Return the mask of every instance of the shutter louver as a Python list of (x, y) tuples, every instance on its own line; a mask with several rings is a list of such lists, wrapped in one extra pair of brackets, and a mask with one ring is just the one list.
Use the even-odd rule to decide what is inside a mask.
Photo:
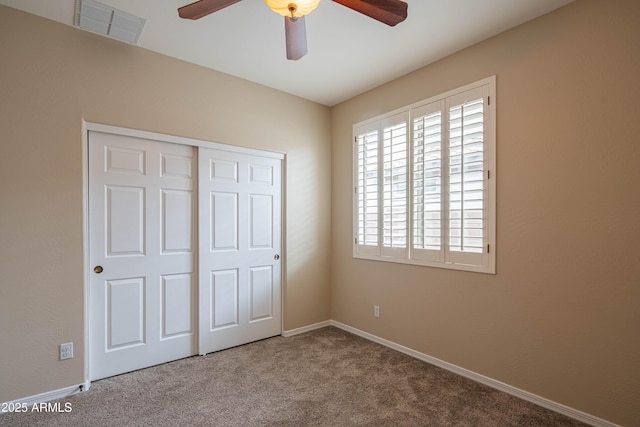
[[(383, 123), (383, 228), (383, 248), (400, 249), (403, 251), (391, 251), (383, 249), (383, 254), (393, 254), (399, 256), (407, 251), (408, 209), (408, 191), (407, 172), (408, 150), (408, 137), (407, 120), (397, 121), (400, 119), (394, 116), (388, 125)], [(402, 119), (406, 118), (403, 114)]]
[(484, 120), (483, 115), (484, 99), (480, 98), (449, 108), (449, 176), (449, 251), (483, 253), (484, 231)]
[(358, 235), (357, 233), (358, 244), (376, 246), (378, 245), (378, 219), (379, 205), (378, 200), (379, 196), (378, 185), (378, 153), (379, 149), (378, 134), (378, 130), (373, 130), (357, 135), (358, 164), (357, 181), (358, 212), (357, 223)]
[(412, 167), (413, 201), (412, 221), (413, 229), (413, 242), (412, 247), (416, 252), (411, 258), (439, 260), (439, 253), (429, 256), (419, 253), (423, 250), (438, 251), (442, 249), (441, 235), (442, 231), (442, 114), (440, 102), (430, 106), (427, 110), (436, 110), (429, 112), (420, 110), (414, 112), (412, 135)]

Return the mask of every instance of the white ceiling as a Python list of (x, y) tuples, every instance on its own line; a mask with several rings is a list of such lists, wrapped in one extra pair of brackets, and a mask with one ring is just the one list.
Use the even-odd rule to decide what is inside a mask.
[[(102, 3), (146, 19), (146, 23), (138, 43), (140, 47), (217, 70), (326, 105), (331, 106), (453, 53), (569, 3), (574, 0), (408, 0), (408, 19), (393, 28), (385, 25), (329, 0), (322, 0), (318, 8), (306, 18), (308, 54), (297, 62), (285, 59), (284, 18), (271, 11), (262, 0), (245, 0), (196, 21), (178, 18), (177, 8), (195, 0), (98, 0)], [(1, 4), (70, 25), (74, 22), (75, 0), (0, 0)]]

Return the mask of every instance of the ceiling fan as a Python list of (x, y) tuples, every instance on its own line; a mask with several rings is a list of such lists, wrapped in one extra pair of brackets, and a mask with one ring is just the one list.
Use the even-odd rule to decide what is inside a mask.
[[(320, 0), (264, 0), (274, 12), (284, 16), (287, 59), (292, 60), (297, 60), (303, 57), (307, 52), (305, 17), (318, 6)], [(333, 1), (390, 26), (394, 26), (406, 19), (408, 6), (406, 2), (398, 0), (333, 0)], [(179, 17), (195, 20), (234, 4), (242, 0), (201, 0), (178, 8)]]

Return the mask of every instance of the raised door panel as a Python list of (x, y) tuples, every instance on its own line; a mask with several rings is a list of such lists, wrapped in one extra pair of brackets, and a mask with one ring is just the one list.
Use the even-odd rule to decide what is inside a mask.
[(271, 195), (255, 194), (249, 194), (249, 209), (250, 215), (249, 228), (250, 249), (273, 249), (273, 198)]
[(260, 267), (251, 267), (249, 279), (250, 281), (250, 321), (257, 321), (271, 318), (273, 315), (273, 270), (272, 266), (264, 266)]
[(190, 180), (193, 178), (193, 158), (190, 156), (180, 155), (165, 153), (161, 153), (161, 177), (167, 177), (180, 178)]
[(192, 191), (163, 189), (162, 194), (161, 231), (162, 253), (166, 254), (171, 253), (188, 253), (192, 251), (192, 232), (193, 228), (192, 219), (192, 208), (193, 204)]
[(145, 340), (144, 322), (146, 309), (145, 294), (145, 279), (141, 277), (128, 279), (106, 281), (107, 341), (106, 345), (107, 351), (143, 344)]
[(211, 159), (210, 164), (210, 171), (209, 176), (211, 181), (217, 181), (221, 183), (227, 182), (228, 183), (237, 183), (239, 178), (238, 171), (239, 167), (239, 163), (234, 160)]
[(185, 274), (164, 275), (162, 278), (162, 339), (169, 339), (193, 333), (194, 318), (193, 302), (194, 298), (194, 290), (193, 275), (189, 273)]
[(144, 236), (145, 232), (145, 188), (136, 187), (106, 186), (106, 209), (105, 224), (107, 239), (107, 256), (120, 256), (143, 255), (145, 250)]
[(211, 232), (210, 240), (211, 244), (211, 251), (234, 251), (238, 250), (239, 225), (238, 222), (238, 194), (226, 192), (210, 192), (210, 215), (208, 219), (209, 225)]
[(215, 271), (211, 273), (211, 294), (212, 298), (210, 307), (211, 317), (210, 329), (213, 330), (219, 328), (234, 326), (239, 324), (238, 304), (239, 300), (238, 273), (237, 269)]
[(145, 156), (146, 152), (143, 150), (129, 148), (125, 148), (121, 146), (105, 146), (105, 171), (108, 173), (120, 173), (140, 175), (145, 175)]

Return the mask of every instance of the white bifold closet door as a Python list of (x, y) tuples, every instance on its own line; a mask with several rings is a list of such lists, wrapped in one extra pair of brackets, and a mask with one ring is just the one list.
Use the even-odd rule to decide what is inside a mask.
[(90, 379), (95, 380), (198, 354), (202, 354), (281, 334), (281, 159), (207, 149), (106, 132), (89, 131), (89, 327)]

